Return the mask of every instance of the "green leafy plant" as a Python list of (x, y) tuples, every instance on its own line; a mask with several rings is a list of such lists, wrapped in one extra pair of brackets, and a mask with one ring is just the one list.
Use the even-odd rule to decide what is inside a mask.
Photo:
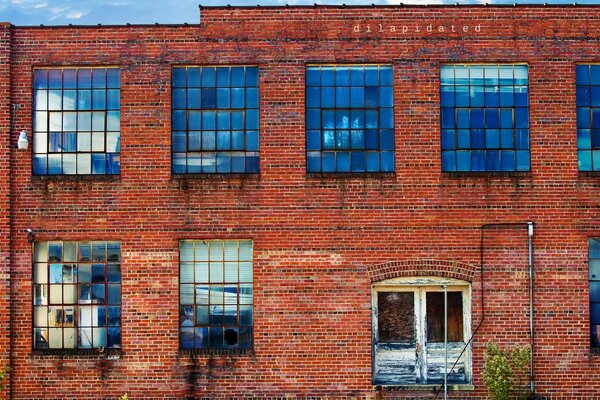
[(501, 348), (493, 343), (489, 342), (484, 355), (484, 360), (483, 379), (488, 391), (489, 398), (493, 400), (526, 399), (530, 394), (528, 385), (529, 375), (528, 367), (531, 357), (531, 351), (529, 346), (525, 346), (521, 348), (516, 347), (511, 350)]
[(11, 369), (7, 367), (5, 368), (0, 369), (0, 391), (3, 390), (4, 386), (4, 383), (3, 383), (6, 377), (6, 376), (10, 370)]
[(120, 400), (128, 400), (128, 397), (127, 393), (123, 394), (119, 399)]

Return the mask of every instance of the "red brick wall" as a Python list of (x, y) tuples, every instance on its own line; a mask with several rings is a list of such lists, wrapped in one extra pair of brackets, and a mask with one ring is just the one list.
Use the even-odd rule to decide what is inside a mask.
[[(600, 398), (600, 356), (589, 354), (587, 237), (600, 236), (597, 176), (577, 172), (574, 70), (576, 62), (599, 62), (600, 7), (520, 7), (202, 8), (200, 26), (17, 28), (13, 29), (12, 100), (22, 105), (15, 127), (31, 132), (32, 67), (58, 65), (119, 65), (121, 69), (121, 176), (116, 179), (32, 178), (30, 152), (12, 152), (12, 231), (14, 372), (12, 398), (116, 398), (126, 391), (130, 398), (308, 397), (375, 398), (380, 390), (371, 386), (371, 277), (376, 276), (423, 274), (472, 277), (473, 329), (482, 317), (479, 265), (480, 226), (490, 222), (535, 221), (535, 279), (536, 381), (538, 392), (546, 398)], [(63, 356), (32, 353), (31, 317), (31, 249), (24, 230), (33, 228), (37, 240), (120, 239), (123, 262), (123, 355), (110, 361), (96, 356)], [(304, 72), (306, 63), (388, 62), (394, 65), (396, 174), (357, 176), (306, 176), (304, 146)], [(170, 171), (170, 77), (173, 64), (229, 64), (259, 64), (261, 91), (261, 176), (172, 177)], [(525, 62), (529, 63), (531, 140), (531, 173), (465, 175), (441, 174), (439, 118), (439, 66), (455, 62)], [(254, 352), (236, 355), (188, 355), (178, 352), (178, 239), (249, 238), (254, 240), (255, 317)], [(493, 228), (485, 234), (485, 323), (473, 343), (474, 391), (460, 392), (460, 398), (482, 397), (482, 351), (489, 339), (507, 345), (529, 343), (527, 237), (525, 228)], [(355, 33), (355, 25), (390, 26), (480, 26), (480, 33)], [(430, 397), (428, 392), (415, 393), (382, 391), (382, 396)]]
[[(10, 336), (9, 321), (10, 295), (10, 277), (9, 273), (10, 263), (10, 148), (11, 138), (15, 133), (10, 131), (10, 117), (11, 113), (10, 96), (10, 47), (11, 29), (9, 24), (0, 23), (0, 131), (2, 135), (0, 139), (0, 372), (9, 366)], [(8, 389), (0, 392), (0, 399), (4, 399)], [(4, 381), (5, 386), (9, 386), (9, 377), (7, 376)]]

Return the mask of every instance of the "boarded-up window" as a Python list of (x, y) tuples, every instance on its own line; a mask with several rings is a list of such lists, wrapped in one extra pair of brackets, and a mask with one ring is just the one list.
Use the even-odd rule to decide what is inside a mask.
[(378, 292), (378, 318), (379, 340), (381, 342), (393, 343), (404, 342), (415, 342), (414, 311), (414, 292)]
[[(444, 342), (444, 292), (428, 292), (426, 295), (426, 310), (427, 332), (427, 338), (428, 342)], [(460, 342), (464, 340), (463, 335), (463, 301), (461, 292), (447, 292), (448, 305), (447, 309), (448, 317), (448, 342)]]

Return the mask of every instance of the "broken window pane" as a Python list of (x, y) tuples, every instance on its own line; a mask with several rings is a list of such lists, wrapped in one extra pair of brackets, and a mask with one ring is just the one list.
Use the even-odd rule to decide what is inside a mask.
[[(444, 342), (444, 292), (429, 292), (426, 294), (427, 336), (428, 342)], [(447, 292), (448, 304), (447, 310), (448, 326), (448, 342), (459, 342), (464, 340), (463, 335), (463, 317), (462, 292)]]
[(415, 342), (414, 306), (414, 296), (413, 292), (378, 292), (378, 329), (380, 342)]

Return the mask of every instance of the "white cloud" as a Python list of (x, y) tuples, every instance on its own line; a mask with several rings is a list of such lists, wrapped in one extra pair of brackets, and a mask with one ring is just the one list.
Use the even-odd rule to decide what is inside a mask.
[(84, 16), (87, 15), (87, 12), (77, 11), (76, 10), (68, 13), (65, 17), (65, 18), (70, 19), (79, 19)]
[(33, 8), (36, 9), (44, 8), (48, 6), (48, 3), (44, 2), (45, 3), (40, 3), (33, 5)]

